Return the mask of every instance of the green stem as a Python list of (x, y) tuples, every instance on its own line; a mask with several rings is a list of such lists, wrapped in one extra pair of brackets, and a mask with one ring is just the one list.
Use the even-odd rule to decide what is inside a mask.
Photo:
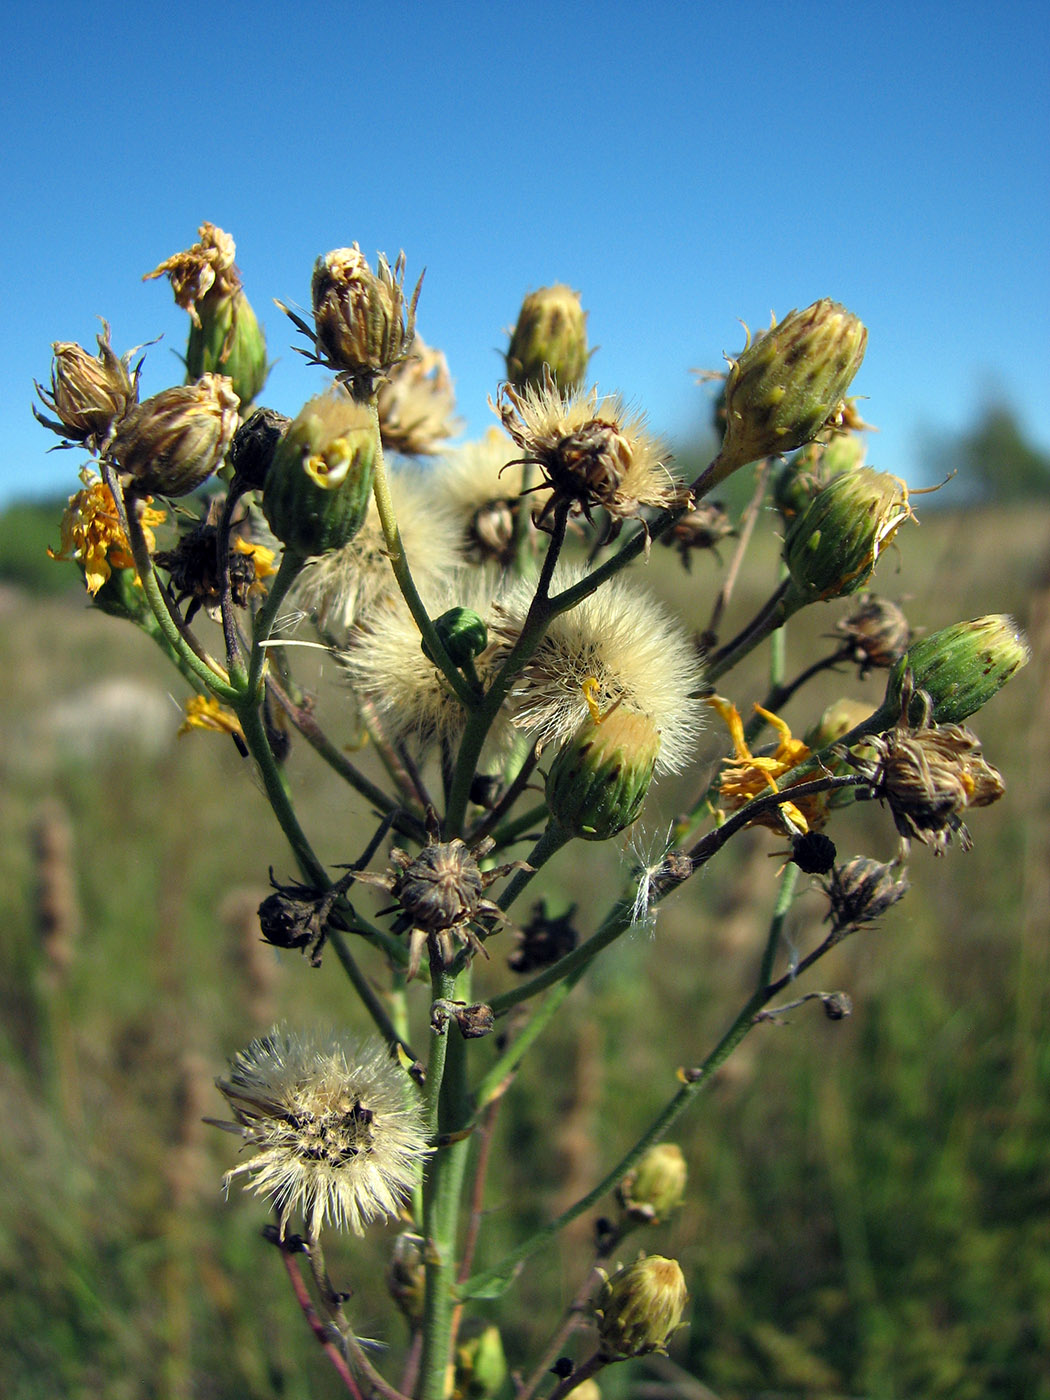
[(777, 951), (780, 945), (784, 923), (794, 898), (800, 873), (799, 867), (793, 863), (789, 863), (783, 872), (759, 972), (758, 987), (763, 988), (771, 981)]
[(514, 1039), (509, 1047), (494, 1063), (479, 1084), (475, 1093), (476, 1109), (478, 1115), (503, 1093), (509, 1080), (515, 1073), (525, 1055), (551, 1021), (557, 1011), (586, 971), (587, 963), (582, 963), (556, 986), (532, 1015), (524, 1028)]
[(572, 834), (552, 818), (526, 859), (530, 870), (518, 870), (511, 882), (503, 891), (497, 902), (501, 910), (507, 911), (541, 868), (565, 845), (572, 839)]
[(286, 548), (282, 555), (281, 562), (265, 599), (254, 620), (251, 656), (243, 699), (256, 707), (261, 699), (263, 669), (266, 662), (266, 643), (270, 639), (280, 606), (301, 571), (305, 561), (305, 556)]
[(789, 595), (789, 581), (784, 580), (753, 620), (730, 642), (711, 657), (704, 678), (712, 684), (738, 664), (740, 660), (780, 627), (801, 604), (793, 594)]
[(387, 550), (396, 581), (415, 621), (427, 650), (462, 704), (470, 711), (478, 705), (479, 696), (450, 658), (419, 595), (408, 564), (394, 510), (380, 437), (377, 399), (374, 394), (369, 401), (378, 441), (373, 486), (373, 492)]

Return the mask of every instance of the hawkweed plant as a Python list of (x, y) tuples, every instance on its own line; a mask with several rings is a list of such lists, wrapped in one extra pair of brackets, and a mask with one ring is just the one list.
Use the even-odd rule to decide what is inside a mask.
[[(907, 895), (906, 861), (916, 841), (937, 857), (972, 840), (964, 817), (1002, 796), (1003, 783), (965, 723), (1028, 660), (1027, 642), (1006, 616), (965, 621), (916, 641), (904, 612), (867, 587), (883, 553), (914, 516), (907, 484), (864, 465), (864, 427), (847, 395), (865, 353), (868, 332), (852, 312), (826, 298), (752, 336), (722, 376), (723, 443), (708, 467), (688, 481), (637, 408), (591, 384), (586, 315), (577, 293), (560, 283), (526, 296), (490, 401), (496, 419), (480, 440), (459, 445), (449, 365), (415, 330), (422, 280), (406, 284), (406, 257), (370, 263), (355, 243), (316, 259), (310, 310), (285, 310), (319, 376), (318, 393), (292, 417), (255, 404), (266, 382), (267, 347), (235, 265), (232, 237), (204, 223), (198, 244), (158, 264), (190, 318), (186, 381), (141, 402), (135, 352), (117, 356), (105, 321), (97, 352), (57, 341), (40, 423), (87, 455), (53, 555), (78, 564), (92, 604), (150, 634), (182, 676), (186, 724), (233, 740), (284, 834), (272, 856), (274, 890), (258, 910), (261, 938), (301, 956), (301, 976), (346, 976), (373, 1033), (266, 1025), (216, 1078), (226, 1115), (209, 1120), (241, 1140), (224, 1182), (257, 1193), (274, 1211), (265, 1236), (281, 1255), (306, 1318), (352, 1396), (562, 1398), (609, 1367), (665, 1349), (688, 1318), (687, 1284), (677, 1261), (636, 1247), (648, 1227), (670, 1221), (687, 1190), (687, 1160), (667, 1134), (751, 1028), (786, 1006), (817, 999), (832, 1020), (850, 1013), (847, 994), (797, 990), (814, 963)], [(761, 827), (780, 860), (769, 876), (771, 914), (751, 995), (728, 1014), (722, 1039), (676, 1069), (647, 1129), (576, 1202), (497, 1258), (485, 1244), (485, 1183), (498, 1112), (522, 1066), (604, 953), (750, 828)], [(530, 1365), (509, 1377), (493, 1309), (538, 1252), (592, 1207), (604, 1209), (560, 1327)], [(631, 833), (655, 781), (694, 772), (693, 799), (604, 907), (559, 914), (522, 896), (547, 863), (564, 872), (604, 840), (644, 852), (647, 840)], [(346, 813), (332, 812), (325, 837), (369, 812), (375, 823), (367, 848), (326, 865), (298, 814), (287, 775), (302, 755), (297, 735), (346, 782)], [(657, 601), (645, 580), (655, 541), (675, 546), (683, 597), (692, 553), (721, 544), (733, 553), (706, 629)], [(796, 736), (777, 711), (820, 673), (845, 664), (886, 675), (884, 699), (868, 711), (834, 706)], [(720, 636), (723, 609), (756, 525), (768, 517), (783, 540), (781, 572), (764, 603), (736, 636)], [(800, 610), (856, 594), (828, 652), (786, 675), (784, 629)], [(388, 1277), (331, 1281), (323, 1255), (326, 1233), (389, 1230)], [(883, 805), (890, 859), (838, 855), (833, 835), (841, 808), (862, 797)], [(339, 677), (357, 748), (295, 677), (304, 642), (329, 654)], [(780, 933), (803, 872), (828, 896), (828, 923), (788, 963)], [(367, 1290), (387, 1287), (408, 1332), (374, 1360), (354, 1327), (374, 1313)], [(758, 488), (735, 523), (707, 495), (717, 482), (755, 463)], [(760, 649), (768, 661), (762, 693), (743, 696), (733, 672)], [(711, 776), (695, 756), (701, 727), (721, 735), (724, 759)], [(248, 852), (252, 877), (270, 862)]]

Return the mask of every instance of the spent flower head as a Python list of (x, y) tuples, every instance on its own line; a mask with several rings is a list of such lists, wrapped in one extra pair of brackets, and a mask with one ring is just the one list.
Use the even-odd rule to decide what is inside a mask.
[(546, 371), (541, 386), (522, 389), (503, 383), (492, 407), (528, 462), (537, 463), (552, 494), (539, 519), (550, 512), (554, 500), (568, 501), (574, 512), (581, 512), (589, 519), (594, 508), (603, 507), (616, 523), (639, 515), (644, 508), (677, 508), (689, 503), (689, 491), (674, 478), (666, 465), (667, 451), (646, 429), (644, 414), (628, 412), (619, 396), (599, 400), (598, 390), (565, 392)]
[(379, 387), (377, 402), (382, 442), (385, 450), (413, 456), (429, 456), (441, 452), (445, 443), (458, 432), (460, 426), (455, 416), (455, 394), (447, 360), (443, 352), (427, 346), (417, 333), (406, 357), (394, 366)]
[[(61, 523), (61, 541), (58, 551), (47, 548), (51, 559), (75, 561), (83, 571), (88, 593), (94, 597), (116, 569), (134, 569), (135, 565), (130, 544), (121, 524), (115, 501), (109, 487), (95, 476), (87, 467), (79, 474), (84, 488), (70, 496)], [(164, 522), (165, 512), (149, 508), (151, 498), (146, 498), (140, 520), (148, 549), (152, 552), (156, 544), (152, 528)]]
[(150, 492), (167, 496), (179, 496), (191, 493), (214, 473), (221, 464), (239, 424), (239, 400), (230, 380), (222, 375), (206, 373), (194, 384), (170, 387), (140, 404), (118, 425), (108, 453), (139, 493)]
[[(513, 724), (543, 744), (565, 741), (597, 712), (603, 717), (616, 708), (649, 719), (658, 738), (655, 773), (679, 771), (689, 759), (704, 709), (697, 695), (703, 684), (703, 666), (691, 637), (648, 591), (620, 575), (551, 621), (544, 637), (513, 684), (510, 700)], [(521, 633), (533, 594), (532, 584), (522, 580), (496, 602), (490, 663), (499, 666)], [(567, 569), (555, 575), (558, 588), (570, 587), (583, 576), (579, 570)]]
[(115, 428), (137, 402), (141, 362), (132, 370), (129, 365), (135, 350), (118, 358), (110, 345), (109, 324), (103, 319), (103, 332), (96, 337), (100, 352), (95, 356), (75, 342), (57, 342), (52, 345), (53, 356), (50, 388), (46, 389), (34, 381), (39, 396), (46, 407), (57, 416), (54, 421), (33, 406), (33, 413), (40, 423), (63, 438), (66, 445), (83, 444), (93, 453), (101, 452), (107, 446)]
[[(794, 738), (787, 723), (778, 716), (756, 704), (754, 711), (773, 727), (778, 737), (772, 753), (755, 755), (747, 744), (740, 714), (735, 705), (716, 695), (708, 701), (724, 719), (733, 742), (734, 755), (724, 761), (719, 781), (719, 798), (725, 810), (732, 814), (754, 799), (781, 790), (781, 779), (809, 756), (810, 750), (803, 740)], [(785, 802), (759, 814), (754, 820), (755, 824), (793, 835), (805, 833), (823, 826), (827, 813), (827, 796), (821, 793), (804, 798), (799, 803)], [(804, 775), (796, 782), (806, 782)]]
[(171, 284), (176, 303), (188, 312), (195, 325), (201, 326), (201, 319), (196, 306), (214, 290), (223, 296), (230, 296), (242, 286), (235, 262), (236, 249), (233, 237), (208, 221), (199, 226), (199, 241), (188, 249), (179, 252), (166, 259), (144, 276), (143, 281), (166, 276)]
[(362, 1234), (366, 1224), (393, 1216), (406, 1198), (428, 1150), (419, 1110), (415, 1107), (403, 1072), (391, 1058), (388, 1047), (377, 1039), (355, 1043), (278, 1027), (231, 1058), (229, 1076), (215, 1081), (233, 1111), (236, 1122), (217, 1124), (241, 1135), (253, 1156), (224, 1175), (226, 1186), (242, 1175), (256, 1194), (269, 1197), (278, 1213), (281, 1239), (293, 1212), (301, 1212), (309, 1235), (314, 1239), (326, 1223)]
[[(520, 511), (524, 508), (523, 469), (529, 469), (516, 455), (514, 443), (494, 425), (479, 440), (461, 445), (445, 454), (432, 473), (433, 489), (438, 500), (446, 504), (458, 519), (465, 555), (483, 562), (495, 562), (505, 567), (515, 558)], [(541, 516), (547, 511), (550, 494), (548, 488), (536, 491), (534, 508)], [(530, 517), (526, 529), (535, 533)]]

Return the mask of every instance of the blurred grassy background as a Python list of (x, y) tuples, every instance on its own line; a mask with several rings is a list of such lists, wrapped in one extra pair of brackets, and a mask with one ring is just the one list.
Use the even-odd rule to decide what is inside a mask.
[[(293, 867), (247, 765), (221, 736), (174, 737), (184, 690), (161, 656), (128, 627), (86, 608), (76, 569), (44, 560), (43, 544), (57, 542), (57, 514), (24, 507), (0, 521), (1, 889), (0, 978), (0, 1337), (4, 1394), (18, 1400), (52, 1397), (328, 1397), (342, 1393), (296, 1309), (279, 1262), (260, 1238), (265, 1207), (238, 1191), (224, 1204), (218, 1184), (237, 1143), (200, 1122), (224, 1109), (212, 1082), (229, 1053), (282, 1018), (367, 1029), (334, 957), (319, 971), (259, 943), (254, 913), (272, 863), (281, 878)], [(1005, 801), (973, 816), (974, 851), (912, 857), (912, 893), (875, 930), (846, 940), (799, 988), (849, 991), (854, 1017), (831, 1024), (813, 1004), (753, 1032), (677, 1134), (692, 1171), (688, 1202), (675, 1222), (629, 1244), (680, 1257), (692, 1290), (692, 1316), (667, 1368), (622, 1367), (607, 1373), (606, 1394), (748, 1397), (1050, 1397), (1050, 1053), (1046, 991), (1050, 977), (1050, 520), (1031, 506), (926, 514), (880, 566), (876, 584), (928, 629), (990, 611), (1013, 611), (1030, 632), (1034, 661), (973, 723), (1009, 784)], [(752, 986), (775, 888), (777, 842), (757, 832), (745, 835), (662, 909), (654, 931), (627, 936), (566, 1005), (501, 1113), (481, 1262), (576, 1197), (619, 1155), (675, 1088), (675, 1067), (701, 1060)], [(497, 1310), (512, 1365), (526, 1365), (588, 1263), (586, 1227), (532, 1264)], [(368, 811), (300, 744), (288, 763), (306, 828), (328, 862), (355, 859), (368, 833)], [(330, 1262), (360, 1331), (400, 1349), (404, 1339), (381, 1282), (392, 1232), (333, 1247)], [(634, 859), (630, 841), (566, 855), (542, 884), (556, 910), (577, 901), (579, 928), (589, 933)], [(697, 629), (705, 624), (718, 575), (709, 557), (684, 576), (668, 551), (654, 550), (647, 577)], [(840, 854), (890, 857), (895, 840), (888, 814), (863, 804), (833, 827)], [(786, 715), (800, 731), (839, 693), (876, 702), (882, 681), (840, 674), (796, 698)], [(698, 786), (698, 776), (657, 788), (632, 840), (643, 855)], [(724, 629), (727, 636), (757, 606), (775, 578), (775, 541), (757, 546)], [(847, 604), (815, 609), (790, 627), (788, 667), (806, 664)], [(322, 720), (340, 743), (351, 731), (336, 678), (322, 666), (314, 676)], [(788, 934), (803, 952), (818, 936), (825, 902), (810, 892), (797, 903)], [(478, 977), (482, 994), (510, 983), (502, 934)], [(728, 693), (742, 706), (761, 692), (761, 661), (732, 678)], [(700, 764), (715, 763), (725, 738), (710, 726)]]

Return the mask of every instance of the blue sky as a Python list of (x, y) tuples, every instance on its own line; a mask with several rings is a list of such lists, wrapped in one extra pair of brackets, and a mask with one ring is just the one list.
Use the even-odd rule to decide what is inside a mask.
[(0, 391), (8, 439), (0, 466), (0, 500), (75, 490), (79, 452), (46, 452), (54, 439), (30, 417), (33, 377), (46, 382), (53, 339), (93, 344), (99, 314), (108, 317), (118, 351), (165, 334), (147, 356), (144, 395), (177, 380), (186, 324), (164, 284), (139, 281), (160, 259), (191, 243), (205, 218), (233, 233), (246, 286), (279, 360), (264, 399), (290, 413), (324, 383), (290, 348), (292, 333), (271, 298), (307, 303), (313, 258), (356, 239), (366, 255), (405, 248), (410, 276), (428, 268), (418, 316), (422, 334), (447, 352), (470, 435), (494, 422), (485, 402), (499, 380), (505, 335), (525, 291), (558, 279), (579, 289), (590, 315), (594, 379), (647, 410), (654, 427), (679, 440), (708, 419), (707, 403), (688, 372), (742, 346), (738, 317), (755, 326), (826, 294), (849, 305), (871, 328), (867, 358), (853, 388), (868, 396), (862, 412), (882, 429), (868, 455), (875, 466), (925, 483), (920, 429), (959, 429), (971, 422), (984, 396), (1001, 392), (1016, 404), (1033, 439), (1050, 448), (1050, 257), (1050, 70), (1046, 9), (1033, 3), (791, 4), (525, 4), (199, 4), (191, 0), (165, 15), (152, 7), (67, 4), (13, 7), (5, 23), (0, 87), (4, 256), (0, 265)]

